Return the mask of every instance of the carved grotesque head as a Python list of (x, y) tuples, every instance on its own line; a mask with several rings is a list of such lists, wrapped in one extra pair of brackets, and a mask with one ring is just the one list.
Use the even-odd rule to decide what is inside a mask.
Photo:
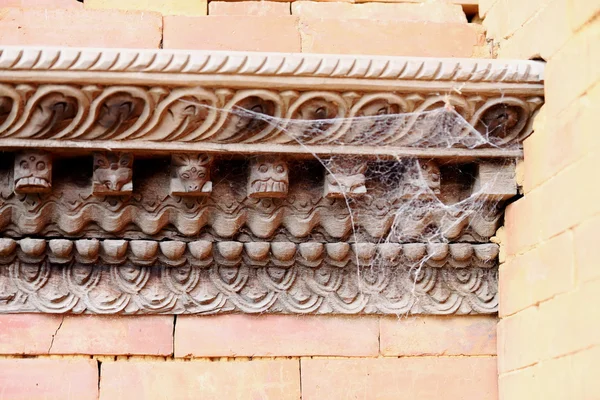
[(327, 167), (329, 171), (326, 174), (324, 189), (324, 195), (328, 198), (333, 198), (354, 197), (365, 194), (367, 191), (365, 184), (365, 172), (368, 164), (361, 162), (356, 162), (352, 160), (333, 159), (328, 162)]
[(419, 164), (421, 168), (421, 173), (426, 185), (433, 193), (438, 194), (440, 193), (441, 183), (441, 176), (439, 167), (436, 162), (429, 160), (431, 161), (420, 161)]
[(210, 165), (212, 161), (212, 156), (201, 154), (196, 155), (190, 154), (175, 154), (172, 158), (171, 194), (182, 196), (205, 196), (210, 194), (212, 190), (212, 183), (210, 180)]
[(130, 194), (133, 188), (132, 181), (132, 175), (133, 155), (129, 154), (107, 153), (94, 153), (93, 180), (93, 194), (115, 195)]
[(249, 183), (248, 184), (248, 197), (254, 198), (269, 197), (284, 197), (287, 195), (289, 182), (287, 164), (283, 159), (275, 157), (259, 157), (251, 163)]
[(50, 154), (41, 152), (26, 152), (15, 155), (14, 172), (15, 193), (34, 193), (47, 192), (51, 190), (52, 176), (52, 160)]

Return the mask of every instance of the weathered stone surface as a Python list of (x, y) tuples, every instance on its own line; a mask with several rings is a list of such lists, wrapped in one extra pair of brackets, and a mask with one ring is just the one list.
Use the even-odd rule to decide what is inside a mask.
[(289, 3), (274, 1), (211, 1), (209, 4), (209, 15), (214, 16), (232, 16), (236, 15), (257, 16), (284, 16), (291, 15), (290, 7)]
[(133, 10), (159, 12), (164, 15), (175, 15), (198, 16), (207, 15), (207, 0), (171, 0), (167, 1), (163, 0), (130, 0), (126, 1), (114, 0), (87, 0), (83, 3), (86, 9), (110, 9)]
[(497, 319), (493, 316), (475, 316), (471, 317), (381, 317), (380, 322), (380, 340), (381, 354), (385, 356), (417, 356), (430, 355), (445, 356), (468, 355), (496, 355), (497, 350), (496, 337), (496, 329)]
[(21, 9), (17, 8), (8, 8), (1, 10), (2, 20), (0, 27), (0, 42), (4, 45), (36, 45), (82, 47), (158, 48), (161, 40), (162, 21), (160, 14), (149, 12), (135, 12), (95, 10), (63, 9), (54, 8), (50, 9), (34, 8)]
[[(307, 53), (360, 54), (392, 55), (397, 56), (448, 57), (471, 57), (481, 52), (481, 48), (485, 46), (485, 37), (483, 31), (475, 25), (456, 23), (398, 22), (390, 20), (300, 18), (300, 33), (302, 37), (302, 51)], [(405, 39), (412, 37), (419, 37), (418, 41)]]
[(175, 333), (175, 357), (256, 356), (376, 356), (379, 352), (378, 336), (379, 332), (379, 322), (377, 317), (358, 317), (334, 316), (320, 317), (308, 316), (304, 317), (275, 315), (267, 316), (228, 315), (215, 317), (203, 317), (183, 316), (178, 318)]
[(100, 387), (100, 400), (111, 400), (141, 398), (150, 400), (167, 398), (180, 399), (198, 398), (200, 393), (203, 400), (251, 399), (296, 400), (300, 397), (300, 377), (298, 360), (277, 359), (273, 360), (219, 362), (197, 361), (186, 362), (120, 361), (103, 363)]
[(98, 369), (96, 360), (87, 359), (0, 359), (0, 391), (2, 398), (16, 400), (46, 399), (51, 400), (96, 400), (98, 396)]
[(168, 49), (234, 50), (241, 51), (291, 52), (299, 52), (301, 48), (300, 35), (297, 28), (297, 18), (290, 16), (253, 16), (229, 15), (226, 16), (190, 17), (168, 16), (164, 18), (163, 41), (163, 48)]
[(302, 400), (343, 399), (355, 397), (371, 400), (395, 400), (399, 398), (427, 400), (439, 400), (442, 393), (445, 400), (480, 399), (492, 400), (497, 399), (497, 374), (495, 357), (408, 357), (410, 358), (346, 359), (301, 359), (302, 383)]

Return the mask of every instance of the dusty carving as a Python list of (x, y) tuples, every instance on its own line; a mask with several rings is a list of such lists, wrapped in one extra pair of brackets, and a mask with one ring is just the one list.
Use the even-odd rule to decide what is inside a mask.
[(415, 269), (344, 268), (329, 266), (316, 269), (298, 265), (291, 267), (259, 267), (255, 268), (219, 266), (197, 267), (176, 267), (86, 266), (75, 262), (65, 266), (44, 262), (33, 264), (16, 261), (6, 265), (0, 265), (0, 286), (2, 293), (0, 300), (0, 313), (26, 312), (112, 314), (210, 314), (240, 312), (255, 314), (270, 313), (315, 314), (488, 314), (498, 312), (497, 270), (485, 268), (454, 269), (426, 267)]
[(286, 161), (280, 158), (272, 157), (259, 157), (251, 161), (249, 178), (248, 183), (248, 198), (273, 198), (284, 197), (287, 195), (289, 183), (288, 168)]
[(93, 195), (123, 195), (130, 194), (133, 189), (132, 176), (133, 178), (133, 155), (124, 153), (94, 153), (93, 180)]
[(356, 197), (367, 193), (364, 174), (367, 168), (367, 163), (350, 159), (342, 158), (335, 158), (330, 160), (326, 165), (326, 171), (324, 187), (324, 196), (328, 198), (333, 198)]
[(52, 156), (48, 153), (31, 151), (29, 152), (16, 153), (14, 161), (14, 190), (18, 193), (37, 193), (50, 192), (52, 183)]
[(173, 154), (172, 159), (171, 194), (181, 196), (205, 196), (210, 195), (212, 188), (212, 183), (210, 179), (210, 167), (212, 160), (212, 156), (200, 154)]

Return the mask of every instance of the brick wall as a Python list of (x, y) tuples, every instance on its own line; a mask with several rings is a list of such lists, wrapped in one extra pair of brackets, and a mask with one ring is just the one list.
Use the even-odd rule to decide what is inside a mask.
[[(0, 316), (0, 399), (185, 399), (317, 399), (464, 399), (493, 400), (497, 399), (496, 317), (444, 317), (394, 318), (360, 317), (230, 316), (208, 317), (140, 316), (124, 317), (21, 314)], [(39, 45), (276, 51), (459, 57), (491, 57), (482, 25), (468, 23), (465, 13), (472, 14), (476, 8), (476, 0), (421, 2), (417, 0), (359, 4), (327, 2), (208, 2), (200, 0), (86, 0), (84, 4), (71, 0), (0, 0), (0, 44)]]
[(600, 154), (600, 67), (600, 0), (531, 0), (526, 2), (513, 0), (481, 0), (481, 13), (485, 15), (484, 25), (497, 46), (498, 57), (523, 59), (541, 57), (547, 61), (546, 88), (546, 103), (535, 122), (535, 133), (525, 141), (524, 180), (524, 197), (507, 208), (504, 237), (505, 245), (505, 261), (500, 268), (500, 322), (498, 328), (499, 389), (501, 399), (600, 399), (600, 358), (600, 312), (596, 309), (600, 296), (600, 269), (597, 239), (600, 228), (600, 191), (597, 184), (597, 158)]
[(200, 392), (203, 399), (319, 399), (379, 398), (438, 399), (443, 392), (445, 399), (495, 399), (497, 390), (496, 354), (496, 318), (491, 316), (396, 318), (325, 316), (249, 316), (237, 315), (206, 317), (190, 316), (141, 316), (119, 317), (20, 314), (0, 316), (0, 397), (4, 399), (130, 399), (173, 399), (196, 398)]

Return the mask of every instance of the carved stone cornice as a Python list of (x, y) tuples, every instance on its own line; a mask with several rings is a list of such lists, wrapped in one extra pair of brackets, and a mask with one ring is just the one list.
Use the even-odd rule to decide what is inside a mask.
[(131, 314), (291, 313), (296, 314), (484, 314), (497, 312), (498, 246), (489, 242), (502, 220), (503, 204), (517, 193), (515, 158), (522, 157), (521, 141), (531, 133), (532, 121), (543, 102), (544, 63), (524, 61), (198, 51), (0, 47), (0, 313), (25, 312)]
[[(459, 158), (520, 156), (518, 143), (531, 132), (531, 118), (543, 101), (543, 63), (518, 61), (326, 55), (148, 50), (22, 48), (0, 47), (0, 148), (29, 147), (77, 151), (109, 149), (135, 152), (198, 151), (221, 153), (359, 154), (373, 156), (406, 156)], [(464, 122), (464, 132), (473, 127), (471, 134), (459, 132), (450, 140), (419, 114), (446, 108), (455, 110)], [(357, 138), (349, 120), (355, 117), (367, 118), (360, 128), (374, 130), (373, 139)], [(296, 123), (319, 119), (322, 133), (306, 138)], [(268, 121), (256, 121), (259, 114)], [(476, 147), (465, 153), (465, 147)], [(491, 125), (496, 132), (488, 132)]]

